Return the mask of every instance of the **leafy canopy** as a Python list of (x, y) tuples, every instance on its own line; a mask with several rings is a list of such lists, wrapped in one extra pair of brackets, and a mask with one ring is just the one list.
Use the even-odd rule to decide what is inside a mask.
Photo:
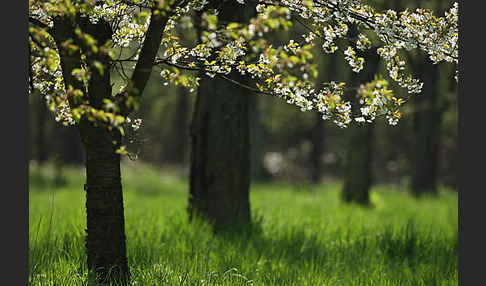
[[(392, 10), (378, 11), (361, 0), (233, 0), (218, 1), (198, 0), (110, 0), (106, 1), (86, 0), (29, 0), (30, 80), (31, 90), (36, 89), (45, 97), (52, 110), (57, 113), (57, 119), (65, 124), (75, 124), (84, 118), (119, 129), (122, 133), (130, 112), (135, 109), (146, 82), (145, 76), (152, 66), (159, 66), (161, 79), (167, 83), (184, 86), (192, 90), (197, 88), (201, 76), (220, 77), (253, 91), (279, 97), (304, 111), (313, 110), (321, 113), (323, 119), (333, 120), (338, 126), (346, 127), (354, 120), (360, 122), (371, 122), (379, 115), (384, 115), (390, 124), (395, 125), (400, 117), (399, 108), (407, 98), (396, 98), (388, 87), (388, 81), (377, 76), (373, 82), (356, 87), (347, 87), (345, 82), (317, 82), (316, 47), (322, 53), (331, 54), (342, 53), (347, 63), (355, 73), (361, 72), (366, 64), (366, 54), (377, 53), (384, 62), (390, 78), (411, 94), (420, 92), (423, 84), (407, 71), (405, 59), (400, 52), (416, 49), (426, 54), (434, 64), (444, 61), (458, 65), (458, 4), (454, 3), (444, 16), (436, 16), (431, 10), (423, 9), (396, 11)], [(95, 104), (90, 92), (96, 79), (116, 71), (125, 83), (119, 90), (111, 91), (102, 98), (102, 104)], [(253, 17), (247, 21), (221, 21), (220, 8), (236, 2), (256, 10)], [(292, 29), (298, 24), (305, 32), (287, 41), (281, 41), (271, 33)], [(182, 43), (178, 31), (188, 31), (194, 28), (200, 29), (199, 38), (193, 43)], [(360, 100), (359, 109), (354, 110), (345, 95), (346, 89), (351, 89)], [(251, 83), (235, 81), (235, 73), (252, 79)], [(127, 50), (135, 51), (129, 56), (123, 56)], [(195, 28), (195, 15), (199, 19)], [(134, 65), (127, 69), (127, 63)]]

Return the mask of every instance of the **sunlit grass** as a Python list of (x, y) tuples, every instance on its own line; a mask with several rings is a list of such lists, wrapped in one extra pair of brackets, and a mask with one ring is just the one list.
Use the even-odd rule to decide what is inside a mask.
[[(438, 197), (418, 199), (384, 186), (374, 188), (371, 196), (373, 207), (368, 208), (342, 203), (339, 199), (340, 183), (332, 183), (321, 186), (307, 186), (286, 183), (254, 184), (251, 189), (251, 202), (254, 224), (235, 231), (213, 235), (209, 227), (202, 222), (188, 224), (186, 212), (188, 188), (187, 181), (137, 163), (123, 165), (123, 176), (128, 257), (133, 285), (359, 285), (457, 285), (457, 259), (458, 253), (457, 224), (457, 194), (443, 189)], [(81, 169), (64, 169), (67, 185), (60, 187), (54, 185), (55, 172), (51, 168), (31, 169), (29, 204), (29, 285), (85, 285), (89, 282), (84, 249), (85, 210), (83, 189), (84, 173)]]

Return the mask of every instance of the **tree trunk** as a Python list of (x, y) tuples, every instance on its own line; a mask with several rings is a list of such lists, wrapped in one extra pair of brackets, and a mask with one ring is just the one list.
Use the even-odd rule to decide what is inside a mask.
[[(82, 118), (78, 126), (86, 157), (86, 182), (84, 188), (86, 192), (86, 210), (87, 214), (86, 245), (88, 269), (96, 274), (96, 280), (105, 284), (118, 284), (127, 285), (129, 280), (129, 272), (126, 253), (124, 221), (124, 214), (120, 167), (120, 155), (115, 152), (121, 145), (121, 135), (117, 129), (109, 131), (103, 123), (92, 122), (87, 118)], [(90, 105), (98, 109), (103, 109), (103, 99), (112, 98), (112, 89), (110, 75), (110, 57), (103, 49), (95, 53), (87, 53), (86, 60), (91, 72), (87, 91), (82, 83), (72, 76), (73, 69), (81, 67), (80, 52), (71, 53), (63, 48), (62, 42), (72, 39), (83, 49), (90, 50), (75, 36), (73, 25), (68, 18), (56, 17), (54, 23), (54, 31), (56, 43), (60, 51), (61, 65), (66, 86), (70, 85), (87, 93)], [(108, 23), (102, 20), (93, 25), (87, 18), (79, 18), (79, 23), (83, 31), (95, 37), (100, 46), (111, 38), (112, 32)], [(103, 67), (102, 71), (96, 67), (96, 63), (101, 63)], [(69, 97), (71, 107), (77, 104)]]
[[(251, 222), (249, 196), (250, 172), (249, 119), (249, 96), (254, 96), (247, 90), (220, 78), (209, 78), (203, 75), (199, 85), (191, 128), (191, 145), (190, 191), (188, 211), (190, 220), (196, 216), (202, 217), (208, 220), (213, 226), (214, 231), (218, 231), (235, 224), (242, 223), (247, 223)], [(223, 5), (220, 1), (211, 1), (206, 8), (218, 8), (220, 21), (246, 22), (254, 12), (254, 7), (244, 6), (236, 2), (229, 2)], [(202, 32), (200, 15), (194, 18), (199, 40)], [(237, 80), (244, 82), (243, 78), (234, 72), (231, 76)]]
[(62, 152), (62, 159), (63, 163), (66, 163), (76, 165), (83, 165), (83, 159), (84, 155), (79, 132), (76, 128), (68, 127), (62, 127), (61, 133), (62, 137), (60, 149)]
[[(86, 239), (87, 259), (88, 268), (97, 274), (97, 280), (108, 284), (116, 283), (125, 285), (129, 283), (129, 272), (126, 254), (123, 201), (120, 168), (120, 155), (116, 153), (121, 144), (121, 134), (116, 128), (112, 129), (99, 121), (92, 122), (85, 115), (78, 124), (79, 131), (84, 145), (86, 157), (86, 185), (87, 235)], [(66, 88), (78, 89), (87, 95), (89, 105), (97, 109), (104, 109), (104, 99), (118, 100), (119, 114), (128, 115), (133, 109), (133, 105), (127, 104), (127, 100), (132, 99), (138, 100), (142, 94), (151, 73), (154, 60), (159, 49), (164, 29), (168, 19), (163, 13), (156, 13), (153, 9), (151, 17), (139, 56), (126, 91), (113, 97), (110, 74), (112, 65), (111, 59), (107, 49), (101, 48), (94, 50), (87, 42), (76, 35), (75, 27), (95, 38), (97, 47), (105, 46), (112, 40), (113, 32), (110, 24), (102, 19), (93, 24), (88, 18), (78, 14), (75, 19), (59, 15), (54, 18), (53, 36), (59, 51), (61, 65), (63, 77)], [(85, 62), (90, 72), (88, 83), (88, 88), (73, 75), (73, 71), (82, 67), (81, 54), (82, 49), (86, 57)], [(67, 40), (74, 42), (81, 49), (71, 50), (64, 46)], [(79, 106), (80, 102), (73, 97), (68, 95), (69, 104), (71, 108)], [(73, 20), (77, 21), (74, 26)], [(171, 5), (170, 9), (175, 8)]]
[(48, 124), (49, 126), (48, 115), (49, 111), (48, 110), (45, 99), (37, 89), (33, 89), (30, 98), (29, 107), (31, 114), (35, 114), (31, 118), (30, 124), (29, 135), (31, 140), (29, 140), (30, 144), (29, 148), (30, 154), (29, 159), (35, 159), (40, 166), (42, 164), (49, 159), (49, 146), (46, 141), (46, 135), (48, 132)]
[[(110, 132), (105, 125), (98, 126), (85, 120), (80, 123), (81, 138), (85, 147), (86, 159), (86, 186), (87, 234), (86, 241), (88, 268), (95, 271), (98, 276), (99, 281), (114, 282), (128, 284), (129, 276), (129, 271), (126, 254), (123, 201), (120, 168), (120, 155), (115, 152), (121, 145), (121, 134), (115, 128)], [(110, 57), (106, 54), (100, 53), (88, 57), (88, 63), (101, 62), (105, 68), (105, 73), (91, 66), (92, 75), (88, 83), (89, 85), (88, 95), (91, 105), (101, 110), (104, 98), (112, 98), (112, 89), (109, 68)], [(103, 43), (109, 39), (110, 31), (105, 22), (97, 25), (88, 24), (86, 28), (92, 34), (97, 35), (99, 43)]]
[(189, 136), (188, 131), (188, 116), (189, 100), (186, 87), (177, 87), (177, 94), (175, 112), (173, 118), (172, 130), (173, 138), (171, 149), (173, 150), (167, 154), (169, 162), (177, 165), (182, 166), (186, 163), (186, 154)]
[(323, 147), (324, 137), (324, 121), (321, 114), (316, 112), (315, 114), (316, 122), (312, 129), (310, 133), (310, 138), (312, 143), (312, 147), (310, 156), (311, 174), (311, 182), (315, 184), (319, 184), (322, 174), (322, 157), (324, 149)]
[(427, 194), (437, 194), (437, 184), (436, 186), (439, 165), (438, 161), (440, 140), (440, 128), (442, 113), (439, 104), (437, 81), (438, 72), (437, 67), (428, 60), (420, 64), (421, 77), (424, 83), (422, 92), (417, 98), (417, 108), (415, 120), (416, 139), (415, 146), (415, 155), (412, 174), (412, 192), (417, 195)]
[(88, 268), (97, 274), (99, 281), (112, 282), (121, 280), (122, 284), (127, 284), (129, 272), (126, 254), (124, 219), (124, 213), (120, 167), (120, 155), (115, 153), (116, 149), (120, 146), (121, 137), (118, 131), (109, 131), (104, 127), (95, 127), (89, 122), (85, 121), (81, 123), (79, 128), (86, 155), (86, 182), (85, 186), (86, 196), (87, 226), (86, 233), (87, 233), (86, 242)]
[(348, 134), (348, 139), (345, 166), (345, 179), (344, 186), (342, 190), (342, 197), (345, 202), (353, 202), (365, 205), (369, 204), (369, 190), (371, 186), (371, 160), (372, 156), (371, 151), (372, 126), (358, 126), (354, 125), (349, 127)]
[(250, 221), (249, 186), (249, 137), (248, 114), (248, 96), (253, 96), (244, 89), (238, 87), (222, 79), (213, 79), (203, 78), (200, 82), (196, 104), (191, 129), (192, 146), (190, 184), (189, 213), (190, 220), (196, 215), (204, 217), (212, 223), (216, 231), (232, 224)]
[[(361, 125), (353, 121), (348, 128), (347, 132), (348, 140), (346, 152), (344, 185), (342, 191), (342, 199), (346, 202), (353, 202), (364, 205), (370, 204), (369, 192), (372, 182), (371, 166), (372, 154), (372, 130), (373, 126), (371, 124)], [(378, 69), (379, 59), (377, 55), (368, 52), (364, 69), (358, 74), (353, 74), (352, 82), (356, 85), (363, 84), (372, 80), (374, 75)], [(353, 95), (352, 106), (356, 109), (359, 105), (358, 98)]]
[(37, 160), (40, 165), (47, 161), (48, 157), (48, 150), (46, 142), (46, 136), (47, 123), (48, 109), (45, 101), (43, 97), (40, 97), (39, 106), (37, 110), (38, 111), (37, 118), (37, 146), (38, 153)]
[(250, 177), (252, 181), (263, 181), (267, 179), (268, 175), (263, 165), (262, 154), (262, 146), (263, 128), (260, 119), (259, 101), (257, 96), (249, 94), (248, 101), (249, 99), (249, 116), (250, 158)]

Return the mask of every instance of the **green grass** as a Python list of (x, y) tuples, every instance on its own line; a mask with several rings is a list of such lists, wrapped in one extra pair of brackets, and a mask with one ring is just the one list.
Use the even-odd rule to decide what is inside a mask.
[[(188, 223), (186, 213), (188, 189), (187, 181), (166, 174), (138, 163), (123, 164), (123, 176), (128, 257), (133, 285), (336, 285), (458, 285), (457, 193), (441, 190), (439, 198), (416, 199), (407, 194), (384, 186), (373, 188), (371, 197), (375, 207), (367, 208), (341, 203), (339, 199), (340, 184), (332, 183), (322, 186), (305, 186), (286, 183), (252, 185), (250, 195), (254, 224), (238, 231), (213, 235), (208, 226), (203, 223)], [(85, 175), (82, 169), (66, 169), (67, 186), (54, 188), (53, 182), (54, 174), (51, 168), (36, 169), (31, 167), (30, 177), (29, 210), (29, 285), (89, 285), (84, 244), (85, 217), (83, 184)]]

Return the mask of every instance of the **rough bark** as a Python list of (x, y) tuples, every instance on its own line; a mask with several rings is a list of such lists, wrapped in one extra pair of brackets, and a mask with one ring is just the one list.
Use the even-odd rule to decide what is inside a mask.
[(202, 216), (214, 224), (215, 231), (242, 221), (250, 222), (249, 185), (249, 155), (248, 96), (250, 96), (246, 90), (236, 87), (223, 79), (201, 79), (191, 129), (192, 146), (191, 151), (191, 164), (189, 210), (190, 220), (195, 216)]
[[(124, 214), (120, 168), (120, 155), (115, 152), (121, 146), (121, 135), (117, 130), (109, 131), (106, 127), (83, 121), (80, 125), (80, 132), (86, 154), (86, 183), (85, 187), (86, 193), (87, 229), (86, 245), (88, 261), (88, 268), (94, 270), (101, 280), (109, 282), (115, 281), (127, 284), (129, 277), (129, 272), (126, 253), (124, 222)], [(103, 98), (111, 98), (112, 90), (109, 71), (101, 72), (93, 66), (89, 84), (88, 96), (92, 105), (97, 108), (102, 108)], [(101, 22), (96, 25), (89, 24), (84, 28), (91, 34), (96, 35), (98, 42), (103, 43), (111, 37), (111, 30), (107, 23)], [(108, 68), (110, 58), (107, 54), (99, 53), (88, 56), (88, 63), (100, 62)]]
[[(82, 118), (78, 125), (86, 156), (86, 189), (87, 229), (86, 245), (88, 260), (88, 268), (96, 273), (99, 281), (109, 283), (114, 282), (129, 283), (129, 272), (126, 255), (123, 202), (120, 169), (120, 156), (115, 152), (121, 145), (121, 134), (115, 129), (111, 130), (100, 122), (90, 122), (88, 118)], [(53, 29), (49, 31), (53, 36), (59, 51), (61, 65), (63, 77), (66, 88), (72, 87), (81, 90), (87, 97), (91, 106), (97, 109), (103, 109), (103, 99), (113, 99), (110, 76), (111, 60), (105, 48), (94, 51), (88, 46), (86, 42), (75, 35), (75, 28), (79, 28), (96, 39), (98, 46), (104, 45), (113, 35), (110, 24), (103, 20), (95, 24), (91, 23), (87, 18), (78, 14), (73, 18), (61, 16), (55, 17)], [(152, 9), (152, 14), (139, 57), (126, 92), (117, 95), (121, 115), (127, 115), (135, 108), (126, 100), (133, 96), (137, 101), (143, 92), (149, 78), (155, 58), (159, 48), (163, 32), (168, 19), (168, 15)], [(86, 62), (91, 72), (87, 90), (82, 82), (76, 79), (72, 74), (73, 69), (81, 68), (81, 50), (86, 57)], [(80, 49), (73, 51), (69, 50), (62, 44), (71, 39)], [(68, 95), (69, 104), (71, 108), (77, 107), (82, 102), (77, 102), (72, 96)], [(99, 70), (96, 63), (102, 63), (103, 69)], [(181, 4), (177, 0), (174, 5)]]
[(442, 117), (442, 112), (439, 103), (437, 80), (438, 80), (437, 66), (427, 60), (420, 63), (419, 68), (420, 77), (424, 83), (422, 92), (417, 98), (415, 120), (414, 125), (416, 133), (416, 139), (414, 149), (414, 158), (412, 174), (412, 192), (416, 195), (426, 194), (437, 194), (437, 180), (439, 165), (440, 126)]
[[(86, 156), (86, 183), (84, 188), (86, 192), (86, 210), (87, 214), (86, 245), (88, 269), (94, 272), (99, 282), (106, 283), (118, 283), (124, 285), (128, 284), (129, 276), (125, 242), (124, 215), (120, 167), (120, 155), (115, 152), (119, 147), (121, 142), (121, 134), (117, 131), (108, 131), (108, 128), (101, 123), (93, 123), (84, 117), (78, 125)], [(55, 19), (54, 34), (60, 51), (61, 63), (66, 86), (72, 86), (81, 90), (86, 93), (91, 105), (98, 109), (102, 108), (103, 99), (112, 97), (109, 67), (110, 56), (103, 52), (87, 54), (87, 63), (91, 68), (92, 73), (88, 84), (89, 88), (85, 90), (84, 85), (71, 76), (72, 69), (80, 67), (80, 53), (70, 53), (61, 47), (63, 42), (70, 39), (78, 40), (74, 35), (74, 26), (68, 19), (59, 18)], [(111, 38), (112, 31), (108, 23), (101, 21), (97, 24), (92, 24), (86, 19), (80, 18), (78, 23), (84, 31), (94, 36), (99, 44), (103, 44)], [(95, 61), (102, 63), (105, 68), (104, 72), (99, 71), (96, 67), (92, 66)], [(79, 104), (70, 99), (71, 108)], [(78, 42), (81, 48), (85, 48), (82, 42)]]
[[(115, 131), (110, 132), (104, 127), (96, 127), (88, 122), (82, 122), (79, 127), (86, 153), (86, 182), (85, 186), (86, 196), (87, 225), (86, 234), (86, 244), (88, 268), (94, 270), (100, 281), (111, 282), (118, 281), (126, 285), (129, 278), (129, 272), (126, 253), (123, 198), (120, 170), (120, 155), (114, 152), (120, 146), (121, 135)], [(118, 144), (113, 144), (114, 140)]]

